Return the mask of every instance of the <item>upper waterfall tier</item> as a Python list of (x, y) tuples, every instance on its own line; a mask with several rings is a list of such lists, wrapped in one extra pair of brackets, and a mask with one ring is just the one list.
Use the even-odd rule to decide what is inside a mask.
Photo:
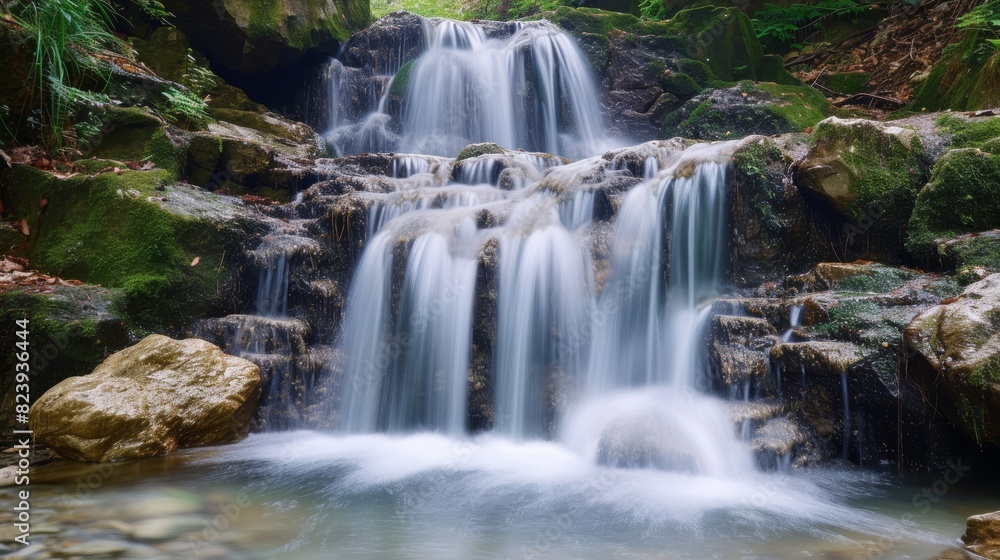
[(325, 73), (329, 97), (326, 137), (340, 155), (400, 151), (455, 157), (468, 143), (493, 142), (508, 148), (554, 153), (576, 158), (597, 154), (606, 144), (598, 93), (591, 70), (573, 38), (546, 21), (515, 23), (498, 30), (471, 23), (435, 19), (424, 21), (421, 55), (403, 65), (402, 54), (397, 61), (380, 61), (377, 70), (386, 74), (373, 77), (360, 76), (333, 59)]

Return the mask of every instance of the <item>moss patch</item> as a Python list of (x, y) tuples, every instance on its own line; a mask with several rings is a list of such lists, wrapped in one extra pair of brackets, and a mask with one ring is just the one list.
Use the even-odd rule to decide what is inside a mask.
[(864, 273), (846, 277), (834, 283), (834, 290), (842, 292), (865, 293), (885, 293), (894, 291), (903, 286), (906, 282), (916, 278), (917, 273), (904, 269), (879, 265), (870, 266)]
[(913, 100), (909, 107), (911, 111), (935, 111), (949, 109), (964, 111), (988, 108), (1000, 105), (1000, 50), (987, 43), (986, 39), (996, 39), (990, 35), (976, 30), (968, 30), (961, 41), (945, 48), (940, 58), (925, 81), (915, 93)]
[[(172, 196), (171, 173), (161, 170), (147, 172), (131, 171), (59, 179), (30, 167), (18, 166), (7, 176), (9, 212), (27, 217), (34, 237), (22, 247), (4, 247), (8, 251), (28, 257), (39, 270), (64, 277), (121, 289), (123, 308), (137, 325), (175, 331), (184, 328), (191, 317), (218, 312), (222, 300), (217, 288), (226, 274), (221, 257), (228, 247), (239, 246), (240, 227), (234, 223), (217, 223), (171, 212), (161, 206), (160, 200)], [(39, 202), (43, 197), (49, 200), (44, 212), (38, 213)], [(190, 266), (195, 257), (199, 257), (199, 265)]]
[[(932, 263), (938, 256), (936, 241), (962, 233), (979, 232), (1000, 227), (1000, 154), (994, 155), (972, 148), (954, 150), (946, 154), (934, 166), (929, 184), (922, 189), (918, 195), (909, 226), (907, 249), (919, 258)], [(969, 240), (969, 256), (975, 255), (989, 263), (997, 263), (993, 259), (997, 250), (992, 247), (995, 243), (980, 245), (973, 238)], [(972, 265), (971, 259), (967, 258), (963, 266)]]
[(847, 95), (851, 95), (865, 91), (867, 84), (870, 79), (870, 74), (863, 72), (843, 72), (841, 73), (830, 73), (824, 74), (817, 80), (821, 85), (837, 93)]
[(663, 137), (681, 136), (694, 139), (717, 140), (737, 138), (755, 134), (769, 135), (803, 131), (829, 115), (830, 107), (824, 96), (813, 88), (744, 81), (735, 87), (721, 90), (709, 90), (693, 98), (667, 116), (664, 121)]
[(401, 97), (405, 96), (408, 87), (413, 65), (415, 61), (412, 60), (405, 63), (396, 73), (393, 79), (390, 91), (390, 95)]
[(951, 148), (977, 148), (992, 152), (997, 151), (994, 147), (1000, 136), (1000, 118), (996, 117), (983, 119), (968, 119), (947, 115), (943, 115), (936, 120), (937, 127), (942, 131), (951, 135)]

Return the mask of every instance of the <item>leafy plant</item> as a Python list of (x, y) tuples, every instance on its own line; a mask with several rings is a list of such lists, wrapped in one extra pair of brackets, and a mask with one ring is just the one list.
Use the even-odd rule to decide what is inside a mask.
[(63, 144), (63, 133), (73, 116), (81, 107), (106, 102), (107, 98), (83, 91), (78, 87), (86, 78), (95, 79), (107, 85), (111, 73), (99, 64), (99, 56), (107, 49), (117, 48), (123, 50), (123, 43), (109, 31), (115, 12), (109, 0), (40, 0), (32, 2), (23, 1), (14, 4), (12, 11), (14, 21), (20, 28), (22, 41), (30, 44), (34, 52), (29, 79), (30, 97), (37, 99), (42, 108), (41, 121), (44, 139), (55, 148)]
[(869, 0), (821, 0), (813, 5), (805, 4), (793, 4), (787, 7), (782, 7), (775, 4), (765, 3), (761, 9), (756, 12), (755, 17), (752, 21), (755, 32), (760, 39), (769, 38), (788, 43), (796, 41), (798, 32), (808, 27), (817, 25), (829, 18), (850, 16), (855, 15), (871, 8), (874, 3)]
[(159, 0), (132, 0), (133, 3), (146, 13), (154, 18), (161, 20), (161, 21), (173, 16), (174, 15), (167, 11), (164, 6)]
[(641, 0), (639, 6), (640, 17), (644, 19), (655, 20), (661, 20), (666, 19), (667, 12), (663, 4), (662, 0)]
[(207, 113), (208, 106), (204, 101), (192, 93), (172, 87), (163, 92), (166, 101), (160, 108), (167, 118), (177, 124), (186, 128), (192, 125), (201, 126), (205, 125), (209, 120)]

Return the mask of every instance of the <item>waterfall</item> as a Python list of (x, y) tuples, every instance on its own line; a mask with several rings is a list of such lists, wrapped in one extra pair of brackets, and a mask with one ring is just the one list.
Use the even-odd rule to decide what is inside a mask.
[[(514, 438), (545, 437), (549, 432), (548, 400), (552, 398), (552, 387), (560, 374), (575, 377), (582, 368), (581, 357), (582, 349), (570, 343), (560, 344), (561, 335), (585, 323), (588, 315), (590, 262), (573, 236), (557, 220), (554, 207), (548, 206), (541, 212), (550, 223), (527, 233), (521, 233), (527, 225), (519, 222), (534, 216), (513, 216), (508, 233), (500, 238), (500, 272), (498, 304), (498, 346), (495, 366), (496, 380), (495, 426), (497, 431)], [(534, 208), (528, 207), (526, 213), (533, 214)]]
[(390, 106), (389, 99), (395, 94), (392, 82), (401, 75), (402, 57), (393, 64), (379, 64), (369, 79), (367, 110), (357, 108), (357, 88), (351, 89), (352, 78), (339, 61), (331, 61), (325, 74), (329, 117), (315, 120), (327, 126), (326, 138), (339, 155), (399, 151), (455, 157), (468, 143), (493, 142), (508, 148), (557, 153), (571, 157), (589, 156), (599, 151), (604, 137), (602, 113), (591, 69), (572, 37), (546, 21), (513, 23), (507, 36), (488, 35), (482, 26), (473, 23), (434, 19), (425, 21), (425, 51), (405, 69), (406, 78), (399, 86), (402, 115)]

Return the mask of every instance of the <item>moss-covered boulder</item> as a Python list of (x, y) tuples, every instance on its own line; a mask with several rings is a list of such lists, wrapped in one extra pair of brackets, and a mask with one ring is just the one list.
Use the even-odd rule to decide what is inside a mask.
[(178, 341), (159, 335), (151, 335), (135, 345), (113, 355), (88, 375), (66, 379), (42, 395), (31, 407), (30, 425), (36, 439), (64, 458), (81, 461), (104, 462), (142, 458), (165, 454), (181, 448), (232, 443), (245, 438), (261, 391), (259, 367), (245, 360), (224, 354), (218, 347), (198, 339)]
[(961, 268), (967, 266), (985, 266), (993, 270), (1000, 270), (1000, 248), (996, 247), (996, 237), (988, 234), (979, 240), (979, 233), (1000, 228), (1000, 154), (989, 153), (975, 148), (964, 148), (949, 151), (934, 165), (929, 183), (920, 190), (909, 224), (907, 243), (907, 249), (928, 267)]
[(370, 22), (370, 8), (368, 0), (313, 0), (261, 2), (253, 0), (220, 0), (213, 2), (193, 2), (182, 0), (164, 0), (163, 6), (175, 16), (171, 22), (188, 36), (194, 46), (216, 64), (247, 74), (264, 73), (295, 62), (306, 52), (314, 49), (333, 54), (352, 33), (364, 29)]
[(994, 274), (968, 286), (958, 298), (947, 300), (915, 317), (904, 331), (906, 346), (912, 355), (908, 363), (907, 373), (925, 388), (926, 394), (934, 395), (939, 408), (953, 423), (979, 442), (1000, 445), (1000, 275)]
[(121, 170), (61, 177), (26, 166), (17, 166), (4, 177), (4, 204), (9, 215), (27, 220), (30, 237), (4, 237), (0, 251), (28, 258), (39, 271), (121, 290), (124, 313), (138, 326), (157, 329), (182, 330), (191, 319), (227, 310), (233, 305), (228, 298), (238, 296), (230, 289), (238, 283), (239, 257), (245, 246), (253, 246), (263, 229), (254, 214), (246, 210), (239, 200), (215, 195), (187, 185), (174, 183), (171, 175), (164, 170), (142, 171)]
[(756, 83), (745, 81), (732, 87), (708, 90), (692, 98), (664, 119), (662, 133), (664, 137), (678, 136), (708, 140), (734, 139), (754, 134), (770, 135), (804, 131), (828, 116), (831, 111), (828, 101), (818, 90), (803, 86), (788, 86), (771, 83)]
[(848, 245), (859, 239), (873, 236), (881, 241), (868, 251), (874, 256), (898, 260), (902, 252), (906, 225), (915, 202), (917, 192), (926, 179), (923, 147), (920, 137), (912, 129), (863, 120), (847, 120), (833, 117), (818, 124), (812, 134), (813, 145), (804, 158), (797, 162), (793, 175), (795, 184), (811, 197), (831, 209), (844, 223), (842, 229)]

